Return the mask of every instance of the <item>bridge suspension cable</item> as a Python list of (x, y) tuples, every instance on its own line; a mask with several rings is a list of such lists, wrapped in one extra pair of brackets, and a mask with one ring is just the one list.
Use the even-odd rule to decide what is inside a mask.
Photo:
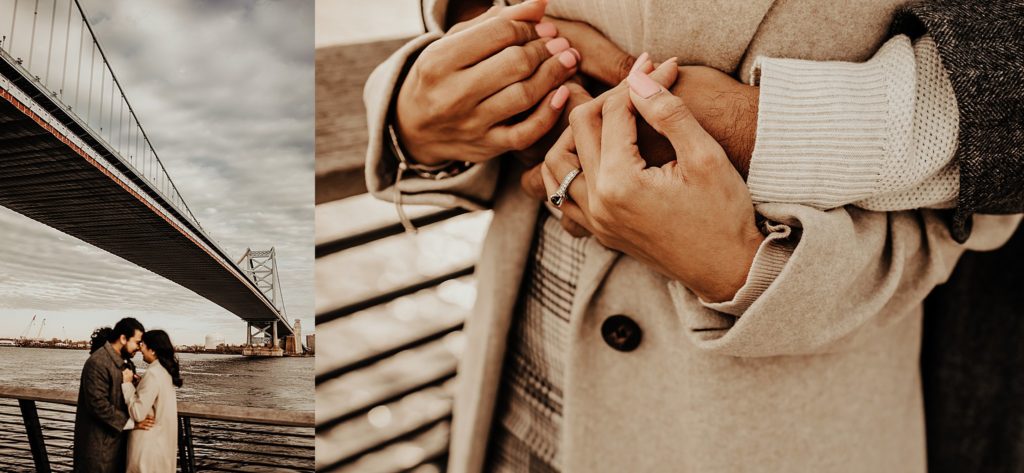
[[(9, 24), (10, 28), (0, 38), (0, 52), (28, 71), (36, 84), (47, 91), (50, 99), (57, 101), (76, 117), (106, 145), (111, 152), (148, 184), (148, 190), (179, 211), (180, 215), (201, 230), (201, 224), (182, 196), (147, 135), (96, 37), (86, 11), (78, 0), (0, 0), (0, 25)], [(60, 74), (54, 73), (59, 66)]]

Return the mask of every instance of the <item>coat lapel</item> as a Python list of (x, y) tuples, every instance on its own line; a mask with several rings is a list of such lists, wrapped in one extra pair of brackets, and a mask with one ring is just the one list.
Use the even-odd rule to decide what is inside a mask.
[(512, 317), (531, 246), (540, 204), (521, 190), (519, 182), (521, 167), (516, 160), (508, 159), (504, 162), (494, 208), (494, 218), (488, 231), (477, 267), (477, 297), (473, 312), (467, 321), (465, 331), (466, 347), (458, 367), (458, 384), (453, 415), (449, 472), (481, 471), (485, 458), (487, 441)]

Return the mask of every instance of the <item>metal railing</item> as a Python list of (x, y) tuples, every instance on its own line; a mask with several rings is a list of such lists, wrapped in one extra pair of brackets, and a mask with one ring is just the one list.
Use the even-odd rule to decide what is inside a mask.
[[(314, 470), (314, 428), (313, 413), (183, 402), (178, 403), (179, 418), (178, 433), (178, 471), (185, 473), (205, 471), (281, 471), (310, 472)], [(71, 471), (73, 464), (74, 420), (76, 392), (44, 389), (0, 387), (0, 471), (23, 472), (56, 472)]]
[(5, 29), (0, 37), (0, 48), (7, 59), (21, 68), (37, 87), (43, 90), (48, 99), (58, 102), (63, 109), (71, 113), (94, 135), (121, 158), (132, 171), (141, 178), (184, 218), (197, 227), (202, 227), (167, 172), (128, 99), (93, 31), (85, 11), (78, 0), (1, 0), (0, 5), (0, 27)]

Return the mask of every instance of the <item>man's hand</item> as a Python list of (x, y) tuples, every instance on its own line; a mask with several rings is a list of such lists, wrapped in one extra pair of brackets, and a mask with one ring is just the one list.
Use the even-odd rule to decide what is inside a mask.
[[(570, 127), (551, 150), (542, 169), (548, 192), (553, 193), (563, 176), (578, 166), (584, 170), (569, 188), (570, 200), (562, 204), (563, 213), (590, 231), (603, 245), (626, 253), (665, 275), (680, 281), (705, 301), (729, 301), (743, 284), (763, 236), (756, 230), (753, 207), (746, 186), (716, 141), (702, 129), (683, 101), (640, 70), (629, 76), (629, 90), (613, 89), (603, 103), (595, 100), (573, 110)], [(638, 147), (636, 112), (670, 142), (677, 158), (661, 166), (649, 167)], [(655, 72), (676, 66), (670, 61)]]
[(449, 160), (482, 162), (509, 151), (525, 149), (534, 143), (552, 128), (560, 116), (565, 92), (555, 93), (561, 84), (576, 73), (579, 55), (565, 38), (558, 38), (556, 28), (548, 23), (538, 23), (543, 16), (546, 3), (534, 1), (507, 8), (495, 7), (473, 19), (456, 25), (442, 38), (429, 45), (414, 62), (400, 89), (396, 105), (396, 130), (412, 160), (424, 164), (435, 164)]
[(155, 424), (155, 418), (153, 415), (149, 415), (142, 421), (135, 424), (135, 429), (140, 430), (148, 430), (152, 429)]
[(743, 84), (725, 73), (706, 66), (680, 66), (678, 79), (671, 89), (672, 93), (682, 98), (685, 105), (691, 112), (701, 126), (722, 146), (733, 165), (745, 180), (747, 174), (756, 136), (759, 99), (759, 87)]
[(559, 35), (568, 39), (581, 54), (582, 58), (579, 68), (582, 74), (599, 82), (606, 88), (615, 86), (625, 79), (637, 59), (621, 49), (594, 27), (584, 22), (566, 20), (549, 17), (545, 17), (544, 21), (554, 24), (558, 29)]

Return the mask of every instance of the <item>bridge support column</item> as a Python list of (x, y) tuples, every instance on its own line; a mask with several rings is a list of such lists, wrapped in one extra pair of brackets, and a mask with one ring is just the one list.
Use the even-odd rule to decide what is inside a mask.
[(280, 348), (277, 326), (278, 325), (276, 320), (272, 322), (273, 331), (272, 329), (273, 343), (273, 348), (276, 349)]
[[(278, 334), (277, 321), (247, 321), (246, 345), (242, 351), (243, 355), (249, 357), (278, 357), (283, 356), (283, 351), (278, 340)], [(254, 337), (260, 337), (263, 342), (254, 345)], [(254, 335), (253, 331), (254, 327), (258, 330)], [(266, 340), (269, 336), (270, 340)]]

